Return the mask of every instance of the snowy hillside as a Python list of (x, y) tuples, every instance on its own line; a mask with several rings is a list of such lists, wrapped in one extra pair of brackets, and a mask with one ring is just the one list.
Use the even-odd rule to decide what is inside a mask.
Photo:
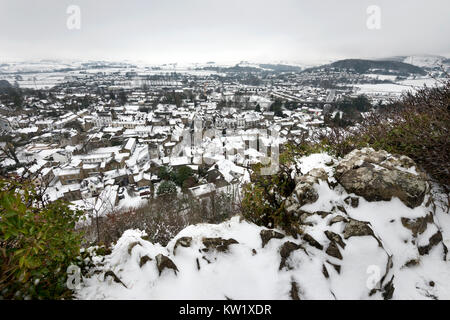
[(414, 65), (419, 67), (426, 68), (432, 68), (437, 67), (445, 61), (446, 59), (445, 57), (432, 55), (418, 55), (414, 56), (411, 56), (405, 57), (403, 61), (402, 62)]
[(296, 239), (280, 230), (271, 230), (245, 221), (237, 216), (218, 225), (204, 224), (190, 226), (183, 230), (165, 247), (145, 241), (145, 234), (138, 230), (127, 230), (106, 257), (96, 256), (94, 264), (75, 295), (80, 299), (437, 299), (450, 299), (450, 264), (446, 249), (450, 242), (450, 216), (421, 172), (417, 170), (412, 160), (406, 157), (396, 157), (384, 152), (376, 152), (372, 149), (355, 150), (342, 159), (335, 159), (325, 154), (314, 154), (299, 161), (303, 175), (297, 175), (295, 192), (285, 201), (288, 211), (296, 213), (303, 231)]

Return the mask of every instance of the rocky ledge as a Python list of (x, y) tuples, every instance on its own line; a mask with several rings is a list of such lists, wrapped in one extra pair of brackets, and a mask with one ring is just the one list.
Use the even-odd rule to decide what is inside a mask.
[(446, 246), (449, 242), (449, 213), (436, 203), (425, 174), (419, 171), (411, 159), (367, 148), (355, 150), (342, 159), (334, 159), (325, 154), (317, 154), (298, 160), (304, 174), (296, 177), (296, 187), (292, 195), (286, 199), (286, 208), (297, 217), (303, 230), (296, 240), (282, 231), (260, 227), (235, 217), (219, 225), (203, 224), (190, 226), (183, 230), (165, 247), (144, 240), (145, 233), (138, 230), (127, 230), (108, 256), (96, 259), (97, 263), (83, 280), (76, 294), (79, 299), (386, 299), (450, 299), (450, 265)]

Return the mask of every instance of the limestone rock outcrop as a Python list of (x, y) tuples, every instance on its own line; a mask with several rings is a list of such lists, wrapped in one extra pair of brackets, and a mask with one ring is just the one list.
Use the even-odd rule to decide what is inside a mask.
[(449, 229), (440, 224), (448, 213), (435, 203), (431, 187), (411, 159), (367, 148), (355, 150), (342, 159), (326, 159), (326, 165), (311, 168), (295, 178), (296, 186), (291, 196), (286, 198), (285, 207), (298, 221), (301, 231), (297, 238), (281, 230), (261, 227), (236, 217), (217, 225), (201, 224), (187, 227), (164, 247), (144, 240), (145, 234), (138, 230), (127, 230), (107, 256), (86, 276), (75, 296), (83, 299), (267, 299), (450, 299), (450, 263), (446, 246), (449, 242)]
[(409, 158), (405, 156), (396, 157), (391, 155), (384, 151), (376, 151), (370, 148), (365, 148), (361, 150), (356, 149), (344, 157), (336, 167), (336, 172), (335, 176), (341, 185), (349, 192), (363, 197), (369, 201), (391, 200), (393, 197), (397, 197), (410, 208), (414, 208), (420, 205), (423, 201), (425, 195), (429, 188), (422, 173), (412, 173), (410, 169), (415, 168), (414, 162)]

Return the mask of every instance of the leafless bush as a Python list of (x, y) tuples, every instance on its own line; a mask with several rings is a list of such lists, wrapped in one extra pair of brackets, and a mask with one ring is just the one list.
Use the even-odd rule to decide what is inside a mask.
[[(184, 194), (178, 197), (172, 196), (163, 196), (152, 199), (142, 207), (121, 212), (115, 212), (107, 215), (99, 219), (99, 230), (101, 242), (107, 246), (119, 239), (123, 232), (129, 229), (138, 229), (146, 231), (149, 241), (165, 245), (183, 229), (189, 225), (200, 223), (220, 223), (234, 215), (238, 212), (233, 204), (229, 195), (223, 193), (219, 193), (202, 200), (196, 199), (188, 195)], [(97, 233), (95, 223), (86, 227), (87, 234), (95, 235)]]

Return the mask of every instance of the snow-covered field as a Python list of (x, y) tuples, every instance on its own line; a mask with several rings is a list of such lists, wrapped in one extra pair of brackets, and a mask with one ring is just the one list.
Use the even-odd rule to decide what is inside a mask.
[(365, 76), (369, 76), (368, 77), (380, 80), (388, 80), (393, 81), (398, 77), (394, 75), (389, 75), (373, 74), (365, 74)]
[(392, 93), (399, 94), (405, 91), (407, 91), (413, 89), (409, 86), (396, 84), (392, 84), (388, 83), (386, 84), (382, 83), (384, 84), (359, 84), (354, 86), (359, 89), (358, 93), (363, 94), (373, 94), (377, 93), (382, 94), (388, 94)]
[(439, 85), (439, 81), (432, 78), (420, 78), (416, 79), (412, 79), (402, 80), (395, 83), (369, 84), (359, 84), (354, 86), (358, 89), (360, 94), (376, 95), (377, 94), (381, 95), (386, 94), (400, 94), (407, 91), (414, 91), (417, 89), (421, 88), (425, 85), (431, 87), (435, 85)]
[(56, 72), (58, 73), (47, 72), (43, 73), (29, 73), (21, 75), (21, 80), (16, 80), (15, 75), (2, 75), (0, 79), (6, 80), (12, 84), (16, 82), (18, 83), (19, 87), (23, 88), (42, 89), (48, 89), (64, 81), (65, 81), (65, 77), (66, 73)]
[(435, 85), (439, 85), (439, 81), (435, 80), (437, 79), (429, 78), (420, 78), (418, 79), (410, 79), (399, 81), (398, 83), (402, 85), (414, 87), (422, 87), (425, 85), (431, 87)]

